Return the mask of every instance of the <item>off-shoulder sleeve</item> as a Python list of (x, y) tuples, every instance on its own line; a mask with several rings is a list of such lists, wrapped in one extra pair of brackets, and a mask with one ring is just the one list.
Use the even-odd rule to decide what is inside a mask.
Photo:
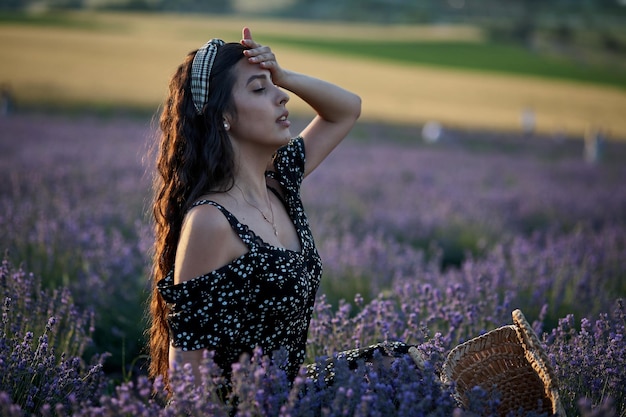
[(241, 320), (246, 308), (249, 296), (249, 281), (245, 276), (245, 263), (235, 263), (233, 268), (241, 268), (236, 271), (230, 268), (223, 268), (205, 275), (174, 285), (172, 272), (157, 284), (158, 289), (161, 295), (170, 306), (170, 312), (167, 318), (171, 333), (170, 338), (173, 346), (185, 350), (195, 350), (203, 348), (209, 348), (214, 349), (230, 345), (237, 340), (238, 334), (241, 328)]

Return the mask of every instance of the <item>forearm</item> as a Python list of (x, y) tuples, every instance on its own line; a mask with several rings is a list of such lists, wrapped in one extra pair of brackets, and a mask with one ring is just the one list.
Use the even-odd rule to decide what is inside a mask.
[(299, 97), (314, 109), (321, 118), (330, 123), (339, 123), (348, 120), (353, 121), (359, 117), (361, 109), (361, 100), (359, 96), (340, 87), (331, 83), (302, 74), (290, 71), (283, 71), (284, 73), (280, 80), (278, 80), (277, 85), (291, 92)]
[(171, 370), (175, 366), (182, 368), (186, 363), (191, 365), (196, 382), (199, 386), (201, 380), (200, 367), (203, 362), (204, 349), (189, 351), (183, 351), (178, 348), (170, 347), (169, 358), (169, 365)]

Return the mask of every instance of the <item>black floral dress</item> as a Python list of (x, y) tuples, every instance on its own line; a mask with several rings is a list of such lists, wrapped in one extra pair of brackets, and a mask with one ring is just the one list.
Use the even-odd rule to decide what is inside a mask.
[(258, 345), (266, 355), (284, 347), (290, 356), (287, 373), (293, 380), (304, 360), (308, 329), (322, 272), (322, 265), (300, 197), (300, 187), (304, 174), (305, 153), (302, 138), (297, 138), (278, 150), (274, 157), (275, 170), (265, 174), (280, 184), (282, 200), (294, 225), (301, 243), (301, 251), (294, 251), (269, 245), (226, 209), (213, 201), (206, 200), (198, 201), (194, 205), (210, 204), (219, 209), (228, 220), (231, 226), (248, 248), (248, 252), (223, 267), (174, 286), (173, 271), (158, 283), (159, 292), (170, 307), (168, 319), (172, 346), (185, 350), (195, 350), (205, 348), (215, 351), (215, 361), (227, 374), (232, 363), (237, 362), (243, 353), (251, 353)]
[[(215, 352), (214, 361), (229, 375), (232, 364), (238, 361), (243, 353), (251, 354), (256, 347), (261, 347), (265, 355), (286, 348), (289, 358), (286, 371), (291, 380), (295, 378), (305, 358), (307, 335), (322, 271), (322, 265), (300, 197), (300, 186), (304, 177), (305, 150), (302, 138), (295, 138), (274, 155), (274, 170), (265, 174), (279, 183), (282, 189), (281, 198), (294, 225), (301, 243), (301, 251), (294, 251), (273, 246), (265, 242), (224, 207), (210, 200), (197, 201), (193, 206), (208, 204), (216, 207), (224, 214), (231, 226), (248, 248), (248, 252), (217, 270), (175, 285), (172, 271), (157, 284), (160, 294), (171, 307), (167, 318), (172, 346), (186, 351), (206, 348)], [(337, 353), (334, 358), (322, 364), (313, 364), (308, 367), (308, 374), (315, 379), (323, 366), (327, 372), (325, 379), (327, 383), (332, 381), (334, 360), (344, 358), (354, 368), (359, 360), (371, 360), (376, 350), (385, 356), (400, 356), (406, 354), (410, 346), (400, 342), (385, 342), (358, 349)]]

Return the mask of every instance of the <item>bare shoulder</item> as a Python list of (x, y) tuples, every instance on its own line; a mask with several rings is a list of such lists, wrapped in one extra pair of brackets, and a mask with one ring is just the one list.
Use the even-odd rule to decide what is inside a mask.
[(234, 231), (223, 213), (213, 205), (201, 205), (191, 209), (187, 214), (184, 220), (177, 248), (175, 274), (174, 278), (176, 283), (181, 282), (206, 274), (227, 264), (247, 251), (246, 247)]
[(231, 230), (230, 224), (222, 212), (216, 207), (210, 204), (203, 204), (192, 208), (185, 217), (182, 229), (183, 234), (185, 232), (191, 233), (195, 238), (201, 238), (208, 233), (214, 234), (217, 233), (222, 234)]

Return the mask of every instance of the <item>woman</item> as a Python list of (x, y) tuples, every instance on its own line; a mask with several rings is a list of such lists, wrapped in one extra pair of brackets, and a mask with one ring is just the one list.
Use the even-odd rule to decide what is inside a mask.
[[(304, 360), (306, 336), (321, 273), (321, 264), (299, 196), (301, 180), (314, 170), (348, 133), (360, 115), (360, 97), (332, 84), (284, 69), (279, 65), (271, 49), (254, 41), (248, 28), (243, 28), (243, 41), (234, 44), (212, 39), (202, 48), (189, 54), (171, 80), (170, 91), (160, 122), (162, 132), (157, 160), (158, 177), (153, 210), (156, 222), (156, 240), (154, 268), (154, 289), (151, 305), (152, 324), (150, 333), (151, 375), (166, 377), (171, 362), (190, 363), (197, 369), (205, 349), (215, 350), (215, 360), (228, 376), (230, 365), (259, 345), (267, 354), (284, 347), (289, 353), (288, 373), (293, 379)], [(297, 94), (316, 111), (318, 116), (293, 140), (286, 105), (290, 97), (284, 90)]]
[[(197, 51), (190, 53), (173, 77), (160, 121), (162, 132), (157, 160), (158, 175), (153, 210), (156, 223), (156, 240), (154, 262), (154, 285), (151, 303), (150, 374), (167, 379), (170, 363), (190, 363), (197, 374), (205, 350), (214, 351), (214, 360), (229, 378), (232, 365), (245, 353), (251, 353), (258, 345), (266, 355), (283, 348), (289, 354), (285, 371), (291, 379), (295, 378), (304, 360), (307, 333), (321, 274), (321, 264), (300, 198), (300, 185), (349, 132), (360, 114), (360, 97), (335, 85), (281, 68), (271, 50), (254, 42), (248, 29), (244, 28), (242, 42), (225, 44), (222, 40), (211, 40)], [(354, 368), (360, 359), (371, 360), (376, 352), (388, 358), (409, 354), (419, 368), (422, 363), (416, 348), (396, 341), (340, 353), (335, 357), (345, 359)], [(317, 112), (317, 117), (293, 140), (286, 105), (290, 97), (283, 89), (298, 95)], [(333, 361), (327, 364), (328, 379), (332, 379)], [(519, 403), (513, 402), (510, 409), (516, 411)], [(479, 358), (493, 359), (486, 353)], [(527, 338), (519, 344), (527, 347)], [(539, 383), (542, 396), (544, 383)], [(484, 345), (484, 336), (477, 338)]]

